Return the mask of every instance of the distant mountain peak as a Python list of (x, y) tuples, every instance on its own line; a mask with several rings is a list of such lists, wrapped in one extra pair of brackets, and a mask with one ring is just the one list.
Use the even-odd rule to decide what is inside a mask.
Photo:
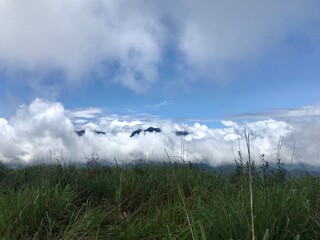
[[(132, 132), (130, 136), (131, 137), (135, 137), (133, 136), (138, 135), (142, 132), (145, 134), (146, 132), (150, 132), (150, 133), (154, 132), (155, 133), (159, 133), (163, 131), (160, 128), (156, 127), (149, 127), (146, 129), (138, 129)], [(87, 131), (90, 131), (98, 135), (104, 135), (107, 133), (103, 131), (102, 131), (87, 129), (82, 129), (74, 132), (80, 137), (85, 135)], [(176, 136), (186, 136), (190, 134), (188, 131), (182, 130), (184, 131), (176, 131), (174, 132)]]
[(158, 133), (161, 132), (161, 129), (156, 127), (151, 127), (147, 128), (145, 131), (144, 129), (144, 133), (147, 132), (154, 132)]
[(132, 137), (136, 135), (139, 135), (142, 131), (143, 130), (139, 129), (137, 131), (136, 129), (133, 133), (132, 131), (132, 134), (129, 136)]
[(156, 127), (150, 127), (144, 130), (140, 129), (138, 129), (133, 132), (132, 133), (130, 136), (131, 137), (135, 137), (133, 136), (138, 135), (143, 131), (144, 133), (149, 132), (153, 132), (157, 133), (161, 132), (161, 129)]
[[(84, 136), (86, 132), (86, 130), (82, 129), (84, 130), (75, 131), (76, 134), (81, 137), (82, 136)], [(98, 135), (102, 135), (100, 134), (104, 135), (107, 134), (105, 132), (96, 130), (92, 130), (90, 131)]]
[(175, 131), (176, 136), (186, 136), (190, 134), (189, 132), (184, 130), (185, 131)]
[(75, 133), (79, 136), (83, 136), (85, 134), (85, 130), (78, 130), (80, 131), (75, 131)]

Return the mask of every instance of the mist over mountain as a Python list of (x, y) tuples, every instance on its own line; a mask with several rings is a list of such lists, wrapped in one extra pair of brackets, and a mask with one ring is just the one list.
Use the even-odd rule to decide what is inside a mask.
[(185, 131), (175, 131), (175, 134), (178, 136), (186, 136), (190, 134), (189, 132)]
[[(86, 130), (78, 130), (80, 131), (75, 131), (76, 134), (81, 137), (82, 136), (84, 136), (86, 132)], [(105, 135), (105, 132), (101, 131), (93, 130), (89, 130), (92, 131), (94, 133), (99, 135), (100, 134)]]
[(130, 136), (131, 137), (135, 137), (133, 136), (138, 135), (142, 132), (144, 132), (144, 134), (147, 132), (154, 133), (152, 132), (159, 133), (161, 132), (161, 129), (157, 127), (148, 127), (147, 129), (143, 130), (142, 129), (138, 129), (132, 132)]
[(25, 105), (19, 108), (15, 116), (9, 120), (0, 118), (0, 160), (7, 162), (20, 162), (31, 163), (37, 161), (51, 161), (60, 156), (75, 161), (86, 162), (88, 157), (94, 153), (98, 155), (100, 159), (111, 160), (116, 157), (120, 163), (128, 163), (137, 159), (149, 159), (155, 161), (168, 161), (168, 156), (177, 161), (182, 159), (195, 163), (206, 162), (211, 166), (233, 164), (235, 156), (239, 150), (243, 153), (243, 157), (246, 158), (246, 144), (243, 131), (250, 133), (250, 145), (252, 157), (258, 164), (260, 160), (260, 154), (264, 153), (267, 160), (275, 162), (279, 142), (281, 138), (281, 158), (284, 163), (301, 163), (318, 166), (318, 147), (320, 143), (316, 129), (320, 131), (320, 124), (317, 118), (285, 121), (272, 119), (266, 120), (253, 121), (243, 124), (232, 121), (221, 121), (222, 127), (216, 128), (198, 123), (191, 124), (181, 123), (176, 123), (171, 120), (154, 118), (147, 121), (135, 118), (122, 120), (116, 116), (112, 117), (105, 115), (95, 118), (82, 111), (84, 117), (90, 117), (83, 123), (78, 120), (80, 116), (79, 111), (74, 116), (70, 110), (66, 111), (61, 103), (36, 99), (29, 106)]
[(320, 0), (314, 0), (248, 0), (236, 1), (204, 0), (200, 1), (180, 0), (173, 1), (127, 0), (94, 1), (82, 0), (69, 1), (59, 0), (0, 0), (0, 160), (10, 163), (17, 162), (28, 163), (54, 161), (58, 158), (86, 162), (88, 157), (97, 154), (99, 158), (108, 160), (116, 158), (119, 162), (128, 163), (138, 159), (165, 161), (169, 158), (190, 161), (194, 163), (207, 162), (211, 167), (232, 164), (239, 150), (247, 159), (245, 132), (250, 135), (250, 148), (253, 159), (258, 162), (262, 152), (268, 160), (275, 162), (279, 148), (281, 159), (286, 163), (303, 163), (315, 166), (319, 166), (320, 126), (320, 60)]
[[(161, 133), (161, 129), (157, 127), (148, 127), (148, 128), (143, 130), (141, 129), (134, 130), (130, 135), (130, 137), (134, 137), (135, 135), (139, 135), (142, 131), (145, 135), (147, 132), (152, 133)], [(173, 133), (177, 136), (186, 136), (190, 134), (189, 132), (185, 131), (176, 131)], [(74, 132), (79, 136), (84, 136), (86, 132), (86, 130), (84, 129), (80, 130)], [(101, 134), (105, 135), (106, 133), (104, 131), (92, 130), (89, 129), (89, 131), (91, 131), (96, 134)]]

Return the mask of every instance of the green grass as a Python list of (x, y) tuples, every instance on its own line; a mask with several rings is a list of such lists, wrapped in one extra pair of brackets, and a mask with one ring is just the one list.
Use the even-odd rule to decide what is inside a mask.
[[(30, 166), (20, 169), (10, 169), (0, 163), (0, 239), (194, 239), (251, 239), (251, 224), (249, 198), (248, 178), (246, 174), (228, 177), (200, 170), (196, 165), (177, 165), (145, 164), (141, 163), (131, 168), (120, 168), (103, 166), (79, 169), (73, 166), (47, 165)], [(320, 239), (320, 178), (303, 177), (281, 181), (271, 178), (262, 180), (258, 177), (253, 177), (254, 219), (256, 239)]]

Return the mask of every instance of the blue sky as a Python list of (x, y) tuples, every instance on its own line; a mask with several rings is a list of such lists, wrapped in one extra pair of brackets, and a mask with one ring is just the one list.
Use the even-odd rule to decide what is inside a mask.
[[(259, 2), (245, 1), (242, 7), (239, 3), (223, 3), (219, 1), (203, 1), (198, 4), (197, 9), (193, 9), (195, 3), (191, 1), (175, 3), (176, 7), (186, 11), (186, 19), (181, 18), (179, 9), (175, 11), (165, 9), (171, 5), (167, 2), (150, 4), (140, 1), (130, 4), (126, 1), (115, 3), (105, 4), (101, 1), (95, 1), (87, 6), (84, 2), (69, 4), (31, 1), (23, 10), (20, 1), (2, 1), (2, 12), (7, 11), (2, 18), (7, 17), (8, 24), (1, 33), (13, 44), (2, 43), (0, 55), (1, 76), (0, 89), (1, 114), (5, 117), (13, 115), (20, 104), (31, 102), (35, 97), (39, 97), (62, 102), (66, 108), (101, 107), (116, 113), (122, 113), (129, 109), (138, 113), (158, 114), (172, 119), (187, 118), (204, 118), (221, 119), (234, 114), (265, 111), (271, 108), (295, 108), (318, 103), (320, 98), (320, 62), (319, 3), (315, 1), (296, 1), (289, 3), (282, 1), (263, 1)], [(109, 40), (108, 31), (115, 31), (115, 36), (123, 34), (123, 44), (118, 46), (113, 43), (90, 46), (90, 42), (103, 37), (105, 42)], [(67, 13), (61, 15), (62, 21), (72, 18), (68, 28), (51, 32), (47, 28), (58, 28), (54, 21), (60, 16), (51, 10), (55, 8)], [(91, 25), (99, 17), (105, 18), (100, 29), (88, 36)], [(91, 12), (101, 3), (106, 11), (98, 13)], [(67, 47), (73, 44), (85, 47), (87, 52)], [(113, 29), (108, 26), (108, 21), (117, 23), (122, 29)], [(61, 42), (56, 42), (43, 38), (42, 34), (47, 34)], [(88, 28), (75, 35), (70, 34), (81, 28), (82, 24)], [(120, 49), (115, 54), (109, 49), (115, 46)], [(73, 65), (72, 60), (77, 61), (83, 70)], [(135, 83), (130, 86), (128, 78), (134, 78)], [(129, 20), (141, 25), (131, 27)], [(75, 10), (74, 16), (69, 16), (69, 10)], [(148, 67), (157, 73), (146, 73)], [(139, 19), (144, 15), (149, 15), (150, 19)], [(88, 19), (80, 15), (84, 10)], [(77, 39), (82, 37), (86, 38), (83, 43)], [(95, 52), (102, 51), (102, 56), (97, 56)], [(58, 44), (57, 49), (53, 48), (51, 44)], [(87, 56), (97, 59), (86, 60)], [(109, 14), (111, 8), (115, 17)], [(143, 41), (151, 46), (145, 47)], [(36, 43), (42, 44), (40, 50)], [(58, 37), (64, 33), (67, 37)], [(196, 25), (194, 32), (189, 32)], [(126, 30), (132, 32), (127, 36)], [(51, 13), (47, 17), (45, 11)], [(33, 19), (27, 18), (33, 14)], [(25, 29), (35, 30), (26, 32)], [(88, 7), (88, 11), (81, 8)]]
[(61, 104), (66, 112), (79, 112), (94, 108), (100, 111), (99, 116), (116, 116), (120, 119), (140, 120), (153, 119), (168, 119), (174, 123), (191, 125), (197, 123), (204, 124), (210, 128), (227, 127), (220, 122), (225, 120), (241, 123), (272, 119), (287, 122), (293, 119), (289, 113), (305, 111), (312, 108), (317, 118), (320, 101), (320, 2), (316, 0), (300, 1), (270, 0), (216, 1), (148, 1), (144, 0), (94, 1), (31, 0), (26, 3), (16, 0), (0, 0), (0, 118), (6, 119), (13, 128), (12, 119), (17, 118), (17, 111), (22, 105), (31, 106), (35, 99)]
[[(319, 62), (320, 48), (316, 45), (312, 51), (302, 53), (297, 46), (290, 46), (290, 57), (284, 57), (277, 51), (258, 59), (258, 63), (250, 64), (238, 62), (230, 77), (225, 80), (205, 79), (201, 77), (183, 81), (178, 73), (173, 69), (169, 67), (159, 72), (159, 80), (143, 93), (137, 93), (120, 84), (104, 82), (105, 79), (94, 76), (89, 76), (89, 80), (79, 85), (65, 85), (65, 76), (58, 73), (52, 73), (48, 76), (44, 76), (44, 85), (40, 89), (36, 89), (23, 79), (24, 73), (15, 73), (11, 76), (2, 70), (1, 77), (1, 112), (5, 118), (13, 114), (21, 103), (28, 103), (36, 97), (46, 98), (62, 102), (66, 108), (100, 107), (105, 109), (109, 112), (121, 114), (138, 113), (146, 113), (155, 114), (174, 119), (184, 119), (193, 118), (206, 119), (210, 118), (219, 120), (235, 114), (259, 112), (274, 108), (295, 108), (317, 104), (320, 98), (320, 66)], [(51, 95), (50, 89), (55, 88), (54, 84), (62, 84), (58, 92)]]

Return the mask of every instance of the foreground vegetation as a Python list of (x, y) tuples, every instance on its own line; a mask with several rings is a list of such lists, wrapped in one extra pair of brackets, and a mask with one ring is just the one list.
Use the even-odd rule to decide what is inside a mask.
[[(225, 176), (211, 172), (200, 170), (197, 165), (155, 164), (145, 164), (141, 163), (130, 167), (89, 166), (84, 168), (77, 168), (76, 166), (46, 165), (31, 166), (20, 169), (10, 169), (5, 164), (0, 164), (0, 239), (251, 239), (251, 227), (248, 181), (248, 173), (238, 171), (234, 176)], [(253, 196), (254, 231), (256, 239), (320, 239), (320, 179), (306, 176), (288, 180), (278, 173), (267, 175), (254, 175), (252, 184)]]

